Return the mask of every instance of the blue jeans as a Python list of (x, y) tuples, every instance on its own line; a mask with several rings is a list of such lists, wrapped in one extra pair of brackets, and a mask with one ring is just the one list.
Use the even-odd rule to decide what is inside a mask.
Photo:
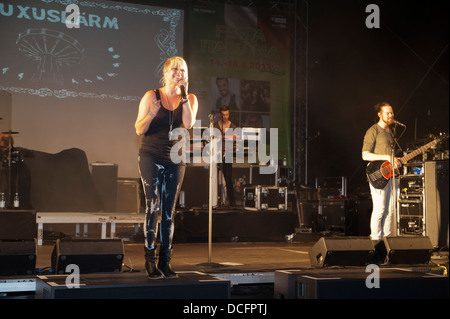
[(161, 161), (151, 156), (144, 155), (139, 155), (138, 160), (139, 167), (146, 203), (146, 221), (144, 227), (145, 241), (145, 245), (148, 249), (152, 249), (156, 248), (156, 243), (158, 227), (158, 218), (159, 210), (161, 213), (160, 246), (167, 248), (171, 246), (174, 232), (174, 216), (176, 204), (183, 181), (185, 170), (185, 165), (175, 164), (171, 162)]

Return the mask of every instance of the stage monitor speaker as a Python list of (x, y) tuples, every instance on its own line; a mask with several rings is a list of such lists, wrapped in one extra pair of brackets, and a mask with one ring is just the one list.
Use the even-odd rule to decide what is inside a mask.
[(368, 238), (346, 237), (348, 238), (327, 238), (321, 237), (310, 250), (309, 255), (312, 266), (317, 268), (335, 266), (364, 266), (372, 262), (375, 250), (372, 240)]
[(0, 276), (30, 275), (34, 274), (36, 263), (36, 240), (0, 240)]
[(433, 245), (428, 237), (387, 237), (383, 238), (384, 245), (385, 245), (387, 261), (390, 264), (425, 264), (429, 263), (433, 249)]
[(72, 240), (58, 239), (53, 250), (51, 258), (52, 267), (53, 271), (57, 274), (71, 273), (73, 271), (66, 271), (67, 265), (74, 264), (78, 266), (81, 274), (91, 273), (120, 272), (124, 256), (123, 240), (119, 239), (82, 239)]

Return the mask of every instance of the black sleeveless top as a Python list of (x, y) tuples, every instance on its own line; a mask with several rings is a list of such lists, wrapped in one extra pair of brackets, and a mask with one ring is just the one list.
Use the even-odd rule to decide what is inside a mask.
[(159, 89), (154, 90), (157, 99), (161, 101), (161, 106), (156, 115), (151, 122), (149, 127), (142, 139), (141, 146), (138, 153), (143, 156), (150, 156), (155, 157), (162, 161), (171, 162), (170, 153), (172, 146), (176, 144), (179, 140), (169, 140), (170, 123), (173, 121), (172, 130), (182, 126), (182, 107), (181, 103), (174, 111), (167, 110), (163, 105)]

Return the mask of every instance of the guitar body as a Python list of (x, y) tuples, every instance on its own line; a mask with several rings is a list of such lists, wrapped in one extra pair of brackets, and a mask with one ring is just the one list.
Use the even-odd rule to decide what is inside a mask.
[[(379, 189), (383, 189), (387, 184), (389, 180), (394, 174), (398, 176), (399, 172), (397, 169), (393, 172), (390, 161), (373, 161), (368, 164), (366, 171), (366, 175), (370, 183), (374, 188)], [(400, 159), (401, 163), (405, 164), (412, 158), (424, 152), (431, 147), (435, 145), (439, 142), (444, 140), (448, 138), (448, 134), (444, 134), (438, 139), (434, 140), (410, 153), (401, 158)]]
[[(374, 188), (379, 189), (383, 189), (387, 184), (389, 180), (393, 175), (394, 173), (392, 169), (390, 161), (373, 161), (368, 164), (366, 171), (366, 175), (370, 183)], [(397, 175), (399, 170), (396, 170)]]

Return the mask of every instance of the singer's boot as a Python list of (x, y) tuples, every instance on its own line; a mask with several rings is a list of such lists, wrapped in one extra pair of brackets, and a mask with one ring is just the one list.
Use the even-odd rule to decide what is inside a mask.
[(171, 269), (170, 262), (172, 251), (172, 246), (169, 247), (160, 247), (159, 254), (158, 268), (164, 276), (166, 278), (176, 278), (179, 276)]
[(163, 278), (163, 276), (156, 264), (156, 248), (150, 249), (146, 247), (144, 247), (145, 251), (145, 267), (147, 274), (150, 279), (158, 279)]

